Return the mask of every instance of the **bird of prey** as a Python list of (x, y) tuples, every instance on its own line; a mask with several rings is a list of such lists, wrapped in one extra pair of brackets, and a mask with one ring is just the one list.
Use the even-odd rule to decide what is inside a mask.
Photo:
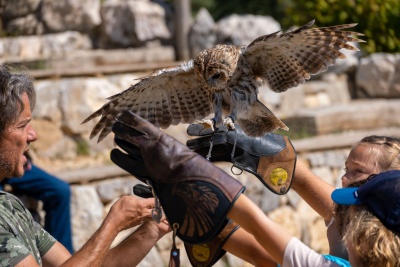
[[(228, 45), (220, 44), (200, 52), (194, 59), (177, 66), (161, 69), (141, 78), (139, 82), (120, 93), (109, 97), (107, 103), (82, 122), (84, 123), (96, 117), (102, 116), (91, 132), (90, 139), (100, 133), (98, 143), (111, 132), (112, 125), (117, 117), (126, 110), (130, 110), (151, 122), (159, 127), (164, 128), (181, 123), (191, 123), (199, 121), (212, 127), (224, 124), (231, 129), (235, 128), (233, 122), (238, 124), (246, 134), (253, 137), (260, 136), (280, 128), (288, 130), (287, 126), (278, 118), (263, 104), (257, 99), (258, 89), (261, 85), (266, 84), (275, 92), (279, 93), (303, 83), (313, 75), (326, 71), (329, 66), (334, 64), (337, 58), (346, 58), (339, 50), (343, 49), (359, 51), (358, 49), (347, 42), (365, 42), (354, 36), (364, 36), (360, 33), (344, 30), (355, 26), (357, 23), (317, 28), (309, 28), (314, 24), (314, 20), (297, 29), (284, 33), (280, 31), (271, 34), (258, 37), (247, 46)], [(213, 115), (211, 120), (205, 120)]]

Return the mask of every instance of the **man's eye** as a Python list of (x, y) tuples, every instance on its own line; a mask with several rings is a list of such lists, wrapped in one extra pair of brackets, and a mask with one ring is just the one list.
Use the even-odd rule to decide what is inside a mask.
[(18, 128), (22, 129), (27, 127), (29, 123), (26, 123), (19, 125)]

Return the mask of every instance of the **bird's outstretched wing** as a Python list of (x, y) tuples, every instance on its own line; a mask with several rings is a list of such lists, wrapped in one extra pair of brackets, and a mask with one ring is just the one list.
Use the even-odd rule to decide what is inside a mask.
[(285, 33), (277, 32), (256, 38), (252, 43), (247, 46), (243, 53), (247, 63), (251, 68), (254, 74), (268, 82), (271, 89), (276, 92), (283, 92), (290, 88), (295, 87), (309, 79), (311, 75), (326, 71), (329, 66), (334, 64), (337, 58), (345, 58), (345, 55), (339, 51), (341, 48), (357, 51), (359, 50), (346, 42), (365, 42), (365, 41), (351, 36), (361, 36), (364, 34), (350, 31), (344, 31), (342, 30), (353, 27), (357, 24), (347, 24), (327, 27), (313, 28), (308, 28), (314, 24), (314, 20), (295, 30)]
[(117, 117), (126, 110), (130, 110), (153, 123), (157, 126), (164, 128), (181, 123), (193, 123), (195, 120), (202, 119), (212, 113), (212, 102), (210, 93), (204, 87), (196, 78), (193, 69), (192, 60), (187, 63), (179, 66), (161, 69), (144, 77), (136, 84), (124, 91), (108, 98), (109, 101), (82, 122), (82, 124), (101, 115), (101, 118), (92, 131), (90, 135), (91, 140), (95, 136), (100, 133), (98, 142), (104, 139), (111, 131), (112, 125)]

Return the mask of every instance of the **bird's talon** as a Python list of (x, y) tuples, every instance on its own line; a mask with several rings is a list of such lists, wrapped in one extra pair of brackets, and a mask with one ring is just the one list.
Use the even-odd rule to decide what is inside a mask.
[(215, 126), (215, 121), (213, 120), (208, 119), (204, 119), (199, 121), (198, 121), (195, 123), (201, 124), (204, 128), (205, 129), (211, 129), (213, 132), (215, 129), (214, 124)]
[(224, 124), (227, 128), (227, 129), (231, 131), (235, 130), (234, 122), (233, 121), (231, 117), (226, 117), (224, 120)]

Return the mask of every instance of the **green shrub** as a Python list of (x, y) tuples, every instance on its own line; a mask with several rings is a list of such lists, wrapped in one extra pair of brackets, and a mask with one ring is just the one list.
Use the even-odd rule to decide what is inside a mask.
[(201, 7), (206, 7), (216, 21), (223, 17), (234, 13), (239, 14), (248, 14), (269, 15), (281, 23), (282, 29), (287, 29), (294, 25), (300, 26), (314, 19), (316, 20), (316, 26), (320, 27), (340, 24), (353, 23), (359, 24), (353, 29), (366, 35), (362, 38), (368, 42), (361, 45), (361, 49), (366, 53), (384, 52), (393, 53), (400, 52), (400, 0), (245, 0), (233, 0), (229, 1), (221, 0), (192, 0), (192, 7), (194, 14)]
[(361, 45), (363, 51), (367, 53), (382, 52), (400, 52), (400, 1), (396, 0), (303, 0), (289, 1), (281, 0), (284, 10), (285, 15), (281, 21), (282, 27), (288, 27), (294, 24), (299, 25), (304, 24), (314, 18), (318, 27), (338, 24), (351, 23), (358, 23), (354, 30), (365, 34), (364, 40), (368, 42)]

